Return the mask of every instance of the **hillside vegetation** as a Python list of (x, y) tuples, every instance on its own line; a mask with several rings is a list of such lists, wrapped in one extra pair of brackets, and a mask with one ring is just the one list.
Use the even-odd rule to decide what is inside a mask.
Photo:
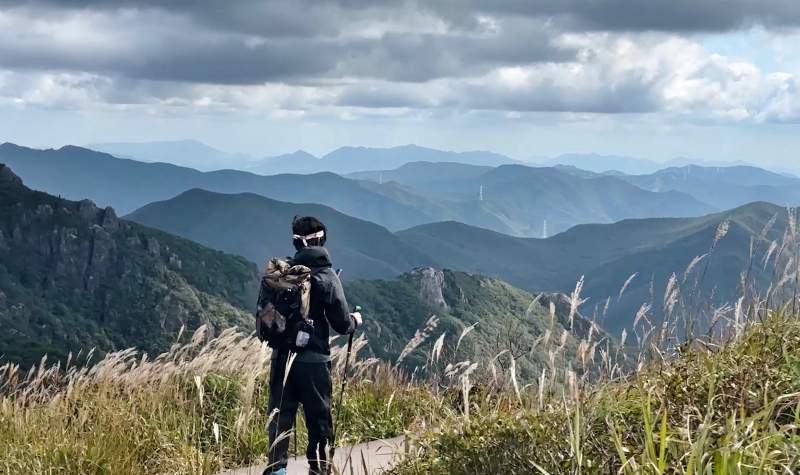
[(183, 326), (190, 331), (207, 324), (211, 334), (231, 326), (251, 325), (251, 317), (239, 309), (249, 307), (255, 296), (257, 268), (243, 259), (212, 250), (182, 239), (117, 218), (112, 208), (99, 209), (90, 201), (74, 202), (31, 190), (7, 167), (0, 165), (0, 328), (1, 361), (11, 361), (28, 367), (47, 354), (50, 361), (65, 361), (71, 351), (76, 356), (97, 347), (99, 358), (107, 351), (121, 350), (133, 346), (150, 353), (167, 350)]
[[(597, 343), (609, 348), (615, 348), (616, 344), (604, 332), (582, 316), (570, 313), (570, 305), (565, 296), (553, 295), (532, 295), (497, 279), (457, 272), (420, 268), (393, 280), (381, 280), (348, 282), (345, 287), (348, 301), (360, 306), (369, 318), (362, 329), (369, 342), (370, 354), (384, 361), (395, 362), (402, 354), (405, 367), (411, 370), (426, 367), (426, 351), (416, 351), (406, 354), (408, 342), (415, 340), (415, 335), (423, 328), (427, 334), (443, 335), (441, 344), (450, 349), (459, 348), (459, 355), (474, 361), (487, 361), (504, 350), (507, 354), (496, 361), (505, 367), (511, 363), (507, 356), (512, 355), (522, 379), (532, 379), (556, 361), (550, 361), (548, 353), (538, 349), (537, 344), (547, 335), (562, 337), (563, 355), (568, 359), (576, 357), (579, 340), (592, 332)], [(430, 342), (418, 342), (420, 349), (430, 351)], [(461, 336), (465, 331), (472, 336), (459, 342)]]
[[(584, 296), (589, 299), (587, 305), (598, 306), (601, 314), (606, 313), (598, 322), (618, 337), (624, 328), (629, 330), (643, 304), (650, 304), (654, 313), (660, 312), (658, 302), (663, 301), (663, 290), (674, 272), (682, 280), (699, 284), (698, 292), (715, 303), (730, 301), (735, 297), (738, 284), (751, 259), (751, 237), (761, 237), (753, 243), (754, 263), (749, 269), (748, 284), (763, 292), (776, 279), (774, 259), (787, 259), (789, 247), (795, 245), (783, 235), (792, 215), (782, 208), (765, 203), (755, 203), (738, 209), (699, 218), (627, 220), (607, 225), (581, 225), (547, 239), (520, 239), (452, 222), (427, 225), (397, 233), (405, 242), (430, 255), (434, 255), (443, 267), (497, 277), (525, 290), (570, 292), (581, 277), (585, 276)], [(724, 222), (725, 231), (711, 251), (712, 243)], [(612, 298), (607, 312), (603, 310), (608, 298)], [(695, 257), (699, 259), (686, 274)], [(651, 282), (655, 292), (650, 296)]]

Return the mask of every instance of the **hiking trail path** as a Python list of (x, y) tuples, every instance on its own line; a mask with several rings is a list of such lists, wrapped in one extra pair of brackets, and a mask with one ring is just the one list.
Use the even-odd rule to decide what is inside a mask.
[[(406, 443), (406, 436), (402, 436), (391, 439), (371, 441), (353, 446), (338, 448), (334, 455), (334, 465), (339, 472), (344, 475), (378, 475), (398, 461), (407, 451), (413, 442)], [(308, 475), (308, 464), (306, 458), (297, 456), (297, 460), (292, 457), (287, 468), (287, 475)], [(266, 465), (259, 465), (236, 469), (231, 469), (220, 473), (217, 475), (262, 475)]]

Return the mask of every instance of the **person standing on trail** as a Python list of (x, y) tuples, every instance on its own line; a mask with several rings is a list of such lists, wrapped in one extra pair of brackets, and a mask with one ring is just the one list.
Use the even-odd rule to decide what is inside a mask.
[(308, 301), (308, 319), (314, 323), (308, 331), (310, 335), (303, 335), (304, 347), (290, 358), (290, 351), (273, 347), (269, 387), (269, 414), (273, 416), (268, 427), (270, 445), (269, 464), (263, 475), (285, 475), (290, 442), (288, 433), (294, 426), (298, 406), (302, 404), (308, 433), (307, 457), (310, 467), (309, 475), (329, 475), (331, 471), (330, 458), (334, 447), (331, 405), (333, 388), (330, 344), (330, 328), (340, 334), (352, 334), (362, 322), (361, 314), (350, 312), (338, 274), (333, 270), (330, 256), (326, 248), (327, 229), (319, 219), (312, 217), (295, 217), (292, 223), (293, 243), (297, 252), (288, 262), (288, 266), (303, 266), (311, 270), (310, 289)]

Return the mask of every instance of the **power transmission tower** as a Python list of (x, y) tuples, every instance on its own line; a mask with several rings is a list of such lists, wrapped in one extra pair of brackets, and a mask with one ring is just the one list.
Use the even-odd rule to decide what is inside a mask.
[(480, 186), (479, 197), (479, 201), (483, 201), (483, 188), (484, 187)]
[(382, 173), (380, 173), (379, 176), (379, 184), (382, 185)]
[(547, 232), (547, 220), (544, 220), (543, 225), (543, 233), (542, 238), (545, 239), (548, 237)]

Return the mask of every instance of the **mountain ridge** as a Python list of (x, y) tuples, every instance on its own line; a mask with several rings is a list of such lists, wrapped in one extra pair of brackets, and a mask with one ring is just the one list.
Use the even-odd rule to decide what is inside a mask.
[(727, 167), (701, 167), (693, 165), (685, 167), (664, 169), (650, 175), (632, 175), (619, 177), (623, 180), (650, 191), (662, 191), (673, 190), (682, 192), (721, 209), (730, 209), (754, 202), (765, 201), (784, 206), (800, 205), (800, 179), (789, 177), (756, 167), (741, 166)]
[(253, 193), (229, 194), (216, 193), (200, 189), (194, 189), (168, 200), (151, 203), (125, 217), (130, 220), (186, 238), (219, 250), (243, 256), (262, 267), (269, 258), (291, 256), (294, 252), (291, 237), (291, 221), (295, 215), (312, 215), (321, 219), (329, 230), (327, 246), (331, 251), (336, 265), (344, 269), (343, 279), (391, 278), (418, 266), (437, 266), (436, 260), (407, 245), (386, 229), (374, 223), (349, 216), (323, 205), (290, 203), (269, 199)]
[(678, 167), (684, 167), (690, 165), (705, 167), (720, 167), (747, 166), (765, 169), (777, 173), (797, 174), (797, 170), (790, 170), (779, 167), (764, 167), (742, 160), (715, 160), (693, 159), (682, 157), (673, 158), (662, 162), (650, 159), (625, 156), (607, 155), (592, 153), (587, 154), (563, 154), (553, 158), (535, 161), (538, 163), (550, 165), (561, 165), (574, 166), (581, 169), (597, 173), (605, 173), (611, 170), (617, 170), (629, 175), (638, 175), (651, 174), (665, 168)]
[[(656, 301), (672, 273), (682, 273), (694, 258), (708, 253), (720, 224), (729, 220), (729, 235), (721, 240), (716, 253), (726, 258), (710, 258), (708, 282), (730, 283), (731, 277), (735, 280), (744, 269), (736, 269), (731, 275), (731, 268), (749, 260), (750, 237), (759, 234), (774, 215), (779, 219), (765, 237), (769, 240), (780, 240), (783, 231), (789, 224), (785, 209), (769, 203), (757, 202), (736, 209), (697, 218), (657, 218), (624, 220), (610, 224), (592, 224), (580, 225), (546, 239), (518, 238), (453, 222), (428, 224), (396, 233), (400, 238), (425, 253), (436, 256), (443, 267), (500, 278), (521, 289), (531, 291), (571, 292), (581, 277), (585, 275), (584, 295), (591, 299), (592, 304), (603, 302), (609, 297), (616, 297), (626, 280), (636, 271), (640, 276), (655, 276)], [(605, 328), (618, 336), (623, 328), (629, 328), (639, 307), (645, 303), (633, 289), (640, 284), (636, 281), (620, 302), (612, 306)], [(763, 271), (754, 271), (754, 277), (761, 285), (768, 277)], [(762, 259), (768, 245), (762, 245), (756, 259)], [(737, 282), (733, 282), (732, 287), (718, 286), (735, 290)]]

